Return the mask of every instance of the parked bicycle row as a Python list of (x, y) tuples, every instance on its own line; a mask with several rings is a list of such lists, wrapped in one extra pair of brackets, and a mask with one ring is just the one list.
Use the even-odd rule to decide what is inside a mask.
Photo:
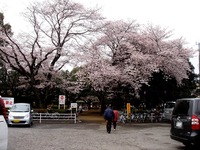
[(139, 123), (146, 122), (162, 122), (164, 119), (163, 113), (133, 113), (128, 115), (125, 113), (121, 114), (120, 113), (119, 122), (125, 123), (130, 122), (141, 122)]

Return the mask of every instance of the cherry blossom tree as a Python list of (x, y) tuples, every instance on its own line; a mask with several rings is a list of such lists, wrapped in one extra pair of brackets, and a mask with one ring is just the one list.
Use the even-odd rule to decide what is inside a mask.
[[(70, 63), (71, 60), (77, 52), (77, 47), (84, 43), (84, 41), (90, 38), (100, 29), (99, 25), (103, 19), (99, 13), (98, 14), (98, 9), (87, 9), (82, 5), (78, 3), (73, 2), (69, 0), (48, 0), (43, 2), (36, 2), (32, 4), (27, 8), (27, 12), (24, 13), (25, 17), (29, 21), (31, 29), (28, 33), (23, 33), (15, 38), (10, 35), (5, 28), (0, 36), (0, 38), (5, 40), (7, 44), (0, 47), (0, 56), (3, 61), (12, 69), (20, 73), (24, 82), (23, 86), (27, 86), (33, 89), (34, 94), (38, 100), (41, 99), (38, 94), (41, 90), (46, 88), (46, 92), (48, 92), (48, 88), (58, 85), (56, 84), (57, 78), (61, 77), (59, 70), (66, 69), (66, 65)], [(43, 99), (47, 99), (44, 96)]]
[(172, 39), (172, 31), (169, 31), (158, 26), (149, 25), (145, 26), (140, 25), (134, 21), (130, 22), (118, 21), (113, 21), (107, 22), (105, 28), (102, 29), (102, 35), (95, 41), (93, 41), (89, 48), (84, 47), (83, 49), (85, 54), (87, 54), (87, 58), (85, 62), (85, 66), (83, 67), (82, 71), (79, 75), (82, 80), (86, 80), (90, 84), (91, 84), (96, 91), (103, 91), (107, 92), (115, 90), (121, 90), (120, 93), (125, 88), (132, 92), (136, 94), (139, 90), (143, 84), (147, 84), (150, 78), (154, 72), (159, 72), (161, 71), (165, 73), (165, 79), (174, 77), (179, 85), (180, 85), (183, 79), (187, 77), (187, 71), (190, 71), (189, 58), (192, 57), (193, 52), (191, 48), (187, 48), (184, 46), (185, 42), (182, 38), (176, 39)]

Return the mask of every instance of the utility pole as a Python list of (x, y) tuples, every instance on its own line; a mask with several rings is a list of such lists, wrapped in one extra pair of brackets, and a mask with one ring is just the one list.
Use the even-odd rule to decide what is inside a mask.
[(200, 43), (198, 43), (198, 47), (199, 57), (199, 74), (198, 74), (200, 78)]
[(200, 97), (200, 43), (198, 43), (198, 47), (199, 59), (198, 57), (199, 62), (198, 63), (199, 67), (198, 80), (198, 97)]

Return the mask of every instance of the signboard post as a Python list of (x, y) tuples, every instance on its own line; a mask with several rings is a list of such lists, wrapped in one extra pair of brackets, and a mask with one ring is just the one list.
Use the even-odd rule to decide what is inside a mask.
[(58, 106), (60, 110), (60, 105), (64, 105), (64, 110), (65, 108), (65, 95), (59, 95), (59, 105)]
[(77, 103), (71, 103), (71, 115), (74, 108), (76, 113), (77, 111)]
[(131, 106), (130, 103), (127, 103), (127, 117), (129, 118), (130, 117), (131, 109), (130, 110)]

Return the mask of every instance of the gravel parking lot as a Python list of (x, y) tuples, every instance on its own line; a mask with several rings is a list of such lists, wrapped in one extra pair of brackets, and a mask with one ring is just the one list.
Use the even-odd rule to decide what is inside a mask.
[(66, 124), (63, 123), (59, 124), (43, 124), (35, 123), (31, 128), (25, 127), (9, 127), (9, 135), (8, 150), (123, 150), (121, 149), (128, 150), (185, 150), (185, 148), (182, 144), (177, 142), (170, 139), (169, 134), (170, 127), (169, 124), (154, 124), (156, 123), (148, 124), (128, 124), (124, 125), (119, 123), (117, 130), (112, 132), (111, 134), (107, 134), (104, 123), (80, 123), (74, 124), (70, 123)]

